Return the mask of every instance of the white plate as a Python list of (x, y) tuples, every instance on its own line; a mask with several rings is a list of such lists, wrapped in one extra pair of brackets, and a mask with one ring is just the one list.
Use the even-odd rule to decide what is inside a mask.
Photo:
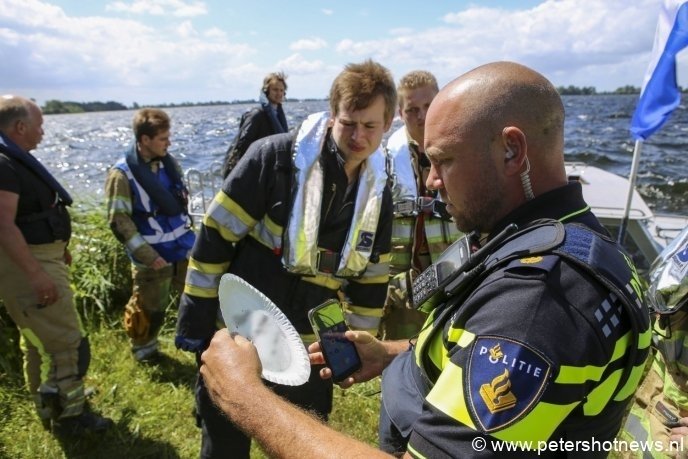
[(251, 340), (256, 347), (263, 367), (262, 377), (269, 381), (280, 384), (296, 386), (304, 384), (310, 376), (310, 364), (307, 352), (299, 335), (284, 314), (277, 308), (273, 302), (257, 289), (239, 277), (232, 274), (224, 274), (220, 280), (219, 291), (219, 300), (223, 319), (230, 333), (235, 332)]

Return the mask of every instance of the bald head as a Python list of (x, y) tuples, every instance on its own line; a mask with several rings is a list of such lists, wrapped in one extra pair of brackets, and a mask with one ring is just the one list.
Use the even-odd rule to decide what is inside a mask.
[[(488, 231), (494, 222), (531, 198), (523, 185), (521, 175), (530, 167), (529, 176), (535, 196), (566, 184), (563, 150), (564, 110), (561, 98), (551, 83), (540, 74), (525, 66), (510, 62), (494, 62), (474, 69), (452, 81), (440, 91), (429, 108), (426, 120), (425, 146), (432, 160), (437, 155), (450, 157), (463, 167), (472, 169), (472, 173), (465, 177), (449, 175), (442, 179), (444, 188), (452, 190), (452, 180), (465, 180), (465, 189), (448, 192), (450, 199), (461, 200), (471, 193), (476, 216), (462, 230), (481, 228)], [(485, 180), (490, 182), (490, 189), (483, 189)], [(487, 208), (486, 214), (480, 211), (481, 206)], [(471, 192), (477, 189), (481, 191), (477, 194)]]
[(29, 99), (18, 96), (10, 95), (4, 95), (0, 97), (0, 132), (6, 136), (21, 148), (27, 152), (36, 148), (42, 139), (43, 133), (42, 125), (43, 119), (41, 111), (37, 104)]
[(564, 108), (560, 96), (552, 84), (540, 74), (525, 66), (510, 62), (496, 62), (481, 66), (461, 76), (448, 84), (439, 94), (437, 98), (445, 98), (448, 103), (460, 103), (462, 107), (462, 118), (457, 127), (467, 130), (476, 130), (494, 136), (500, 134), (504, 126), (515, 126), (522, 130), (527, 137), (531, 163), (536, 159), (530, 156), (541, 153), (554, 157), (563, 155)]

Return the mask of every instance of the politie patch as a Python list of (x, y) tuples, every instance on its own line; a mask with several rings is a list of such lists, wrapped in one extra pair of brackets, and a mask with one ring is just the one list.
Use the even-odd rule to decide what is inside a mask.
[(512, 339), (498, 336), (478, 336), (474, 342), (468, 362), (464, 383), (466, 390), (468, 403), (474, 422), (481, 427), (482, 431), (487, 433), (502, 429), (517, 421), (537, 404), (549, 382), (553, 366), (542, 354), (525, 344)]

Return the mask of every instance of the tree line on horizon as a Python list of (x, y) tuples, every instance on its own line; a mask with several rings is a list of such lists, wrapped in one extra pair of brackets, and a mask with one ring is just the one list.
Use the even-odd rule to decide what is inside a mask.
[[(50, 114), (79, 113), (102, 111), (127, 110), (135, 110), (144, 107), (135, 102), (129, 107), (119, 102), (112, 101), (102, 102), (81, 102), (52, 100), (48, 100), (42, 108), (44, 114)], [(627, 85), (610, 92), (597, 92), (596, 87), (581, 87), (570, 85), (568, 86), (560, 86), (555, 89), (562, 95), (631, 95), (640, 93), (640, 88), (632, 85)], [(257, 103), (256, 99), (247, 99), (245, 100), (221, 101), (191, 102), (173, 103), (153, 105), (146, 105), (146, 107), (164, 108), (225, 105)], [(285, 102), (302, 102), (326, 100), (328, 99), (309, 98), (301, 99), (287, 98)], [(679, 87), (680, 92), (684, 92), (683, 88)]]

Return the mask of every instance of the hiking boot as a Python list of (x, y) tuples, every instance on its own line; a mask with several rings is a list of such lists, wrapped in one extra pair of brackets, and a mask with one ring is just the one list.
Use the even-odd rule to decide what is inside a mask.
[(53, 421), (53, 432), (59, 436), (79, 436), (91, 433), (103, 432), (115, 425), (111, 419), (104, 417), (90, 411), (85, 411), (79, 415), (72, 417), (58, 419)]
[(132, 351), (133, 355), (136, 361), (140, 362), (145, 363), (153, 362), (159, 359), (160, 355), (159, 351), (159, 347), (157, 339), (155, 339), (150, 342), (144, 345), (140, 346), (133, 346)]

